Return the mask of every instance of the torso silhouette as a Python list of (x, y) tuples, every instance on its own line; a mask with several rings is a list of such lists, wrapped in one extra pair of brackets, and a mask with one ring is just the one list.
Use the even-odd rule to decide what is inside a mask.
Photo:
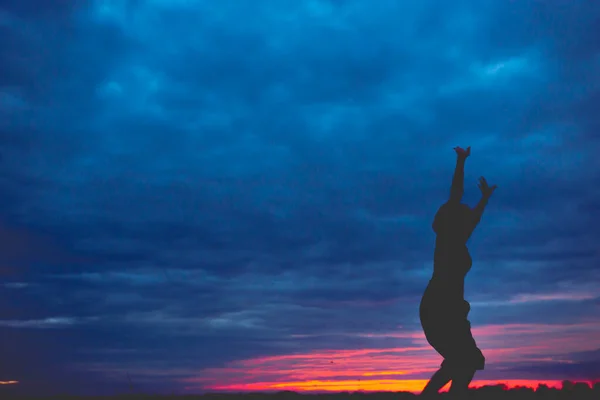
[(433, 228), (437, 235), (434, 256), (434, 271), (424, 296), (423, 300), (429, 308), (434, 308), (446, 312), (460, 311), (464, 313), (464, 307), (470, 308), (468, 304), (464, 299), (464, 280), (472, 265), (472, 260), (466, 244), (472, 232), (475, 227), (472, 210), (464, 204), (447, 202), (439, 208), (434, 221)]
[(472, 261), (466, 243), (458, 243), (451, 238), (438, 235), (436, 239), (436, 243), (434, 255), (434, 269), (431, 281), (431, 285), (435, 287), (440, 294), (447, 300), (464, 300), (464, 280), (472, 265)]

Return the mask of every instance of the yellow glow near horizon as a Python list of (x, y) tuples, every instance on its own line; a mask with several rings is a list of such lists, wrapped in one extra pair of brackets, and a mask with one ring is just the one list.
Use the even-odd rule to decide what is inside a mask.
[[(385, 391), (388, 392), (408, 392), (419, 393), (423, 388), (428, 380), (424, 379), (418, 380), (346, 380), (332, 381), (316, 380), (289, 382), (267, 382), (243, 384), (237, 384), (220, 386), (216, 385), (209, 389), (219, 391), (284, 391), (286, 390), (298, 392), (325, 391), (323, 392), (352, 392), (356, 391), (373, 392)], [(470, 388), (476, 388), (484, 386), (504, 385), (508, 389), (519, 387), (527, 387), (535, 389), (540, 385), (545, 385), (551, 388), (561, 389), (562, 385), (562, 380), (478, 380), (471, 383)], [(441, 391), (447, 391), (451, 384), (447, 384)], [(193, 387), (187, 387), (188, 390), (193, 390)], [(593, 384), (593, 382), (585, 381), (589, 384)]]

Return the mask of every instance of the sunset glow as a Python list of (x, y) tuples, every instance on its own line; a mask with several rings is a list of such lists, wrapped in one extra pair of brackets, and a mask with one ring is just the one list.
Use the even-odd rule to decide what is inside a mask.
[[(205, 369), (199, 377), (184, 379), (183, 383), (190, 389), (199, 388), (221, 391), (253, 391), (276, 390), (311, 391), (353, 391), (357, 390), (376, 391), (388, 390), (395, 391), (420, 391), (428, 378), (439, 366), (441, 359), (429, 346), (421, 331), (372, 335), (366, 334), (356, 335), (376, 340), (388, 337), (412, 338), (413, 347), (400, 347), (321, 351), (287, 355), (254, 358), (232, 362), (225, 367)], [(567, 353), (592, 349), (600, 347), (600, 336), (593, 337), (589, 332), (600, 331), (600, 322), (582, 323), (569, 325), (525, 324), (489, 325), (473, 329), (487, 359), (487, 369), (493, 369), (495, 364), (507, 363), (520, 364), (555, 362), (560, 359), (560, 351)], [(539, 384), (545, 384), (551, 387), (560, 387), (561, 380), (519, 379), (515, 377), (501, 380), (481, 379), (473, 382), (474, 386), (503, 383), (510, 387), (520, 386), (535, 387)], [(581, 376), (581, 381), (589, 381), (595, 377)], [(555, 357), (544, 356), (554, 351)], [(570, 359), (562, 359), (565, 364), (571, 363)]]
[[(333, 392), (346, 391), (370, 391), (374, 392), (383, 391), (396, 391), (420, 392), (428, 381), (425, 379), (422, 380), (371, 380), (365, 381), (359, 380), (329, 381), (322, 381), (280, 382), (263, 382), (254, 384), (221, 386), (211, 387), (210, 389), (216, 391), (281, 391), (286, 390), (302, 392), (321, 391), (329, 391)], [(535, 389), (540, 385), (544, 385), (554, 388), (562, 388), (562, 381), (558, 380), (551, 381), (533, 380), (501, 380), (497, 381), (483, 380), (475, 380), (469, 387), (474, 388), (489, 385), (505, 385), (507, 389), (519, 387), (529, 387)], [(443, 390), (447, 390), (450, 384), (448, 384)]]

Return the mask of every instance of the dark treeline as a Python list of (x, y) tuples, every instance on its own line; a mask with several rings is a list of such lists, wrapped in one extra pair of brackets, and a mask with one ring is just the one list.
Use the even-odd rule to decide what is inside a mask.
[[(160, 399), (164, 400), (171, 399), (190, 400), (194, 399), (211, 400), (256, 400), (260, 399), (279, 400), (310, 400), (314, 399), (333, 400), (388, 400), (419, 399), (420, 396), (407, 392), (351, 392), (329, 393), (300, 393), (289, 391), (273, 393), (213, 393), (198, 395), (168, 395), (132, 394), (113, 396), (69, 396), (68, 394), (57, 396), (24, 397), (18, 396), (2, 396), (3, 399), (10, 400), (14, 399), (27, 400), (41, 399), (48, 400), (69, 400), (82, 399), (97, 400)], [(563, 381), (562, 388), (551, 388), (545, 385), (540, 385), (535, 389), (527, 387), (518, 387), (510, 389), (502, 384), (469, 389), (469, 399), (488, 399), (492, 400), (505, 399), (526, 400), (530, 399), (541, 400), (585, 400), (600, 399), (600, 381), (592, 385), (584, 382)], [(427, 397), (427, 399), (449, 399), (450, 393), (444, 392), (439, 394)]]

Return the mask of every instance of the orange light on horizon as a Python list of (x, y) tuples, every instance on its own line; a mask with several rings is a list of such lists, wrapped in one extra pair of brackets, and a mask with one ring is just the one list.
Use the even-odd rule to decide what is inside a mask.
[[(195, 376), (179, 380), (190, 389), (199, 388), (218, 391), (334, 391), (400, 391), (419, 392), (425, 386), (427, 379), (439, 366), (441, 358), (427, 342), (422, 331), (412, 331), (369, 334), (358, 334), (361, 338), (373, 340), (374, 347), (353, 349), (315, 350), (307, 352), (257, 357), (232, 361), (221, 367), (203, 369)], [(556, 358), (557, 348), (566, 357), (569, 353), (594, 350), (600, 347), (600, 321), (558, 325), (544, 324), (521, 324), (485, 325), (474, 329), (475, 336), (487, 359), (486, 364), (507, 363), (517, 365), (536, 363), (570, 362), (569, 358)], [(548, 380), (541, 376), (512, 376), (508, 370), (502, 380), (479, 380), (472, 382), (471, 387), (504, 384), (509, 388), (519, 386), (535, 388), (540, 384), (558, 388), (562, 387), (562, 380)], [(411, 339), (406, 346), (377, 346), (379, 340), (395, 338), (399, 335)], [(583, 377), (583, 383), (591, 377)]]
[(215, 386), (209, 389), (219, 391), (282, 391), (286, 390), (299, 392), (322, 391), (335, 392), (352, 391), (403, 391), (416, 392), (421, 390), (425, 385), (428, 380), (332, 380), (328, 381), (318, 380), (310, 380), (306, 381), (286, 382), (268, 382), (233, 385)]
[[(428, 379), (417, 379), (413, 380), (351, 380), (327, 381), (319, 380), (284, 382), (267, 382), (225, 385), (221, 386), (217, 385), (209, 388), (209, 390), (231, 392), (270, 391), (321, 392), (353, 392), (357, 391), (370, 392), (410, 392), (417, 393), (421, 391), (427, 383)], [(545, 385), (551, 388), (561, 389), (562, 385), (562, 380), (478, 380), (471, 383), (470, 388), (478, 388), (484, 386), (490, 386), (503, 385), (508, 389), (512, 389), (518, 387), (527, 387), (535, 389), (540, 385)], [(442, 392), (447, 391), (451, 384), (447, 384), (442, 390)], [(593, 386), (593, 382), (586, 382)], [(187, 387), (188, 390), (194, 387)]]
[(15, 380), (11, 380), (9, 381), (0, 381), (0, 385), (6, 385), (17, 384), (20, 382)]

